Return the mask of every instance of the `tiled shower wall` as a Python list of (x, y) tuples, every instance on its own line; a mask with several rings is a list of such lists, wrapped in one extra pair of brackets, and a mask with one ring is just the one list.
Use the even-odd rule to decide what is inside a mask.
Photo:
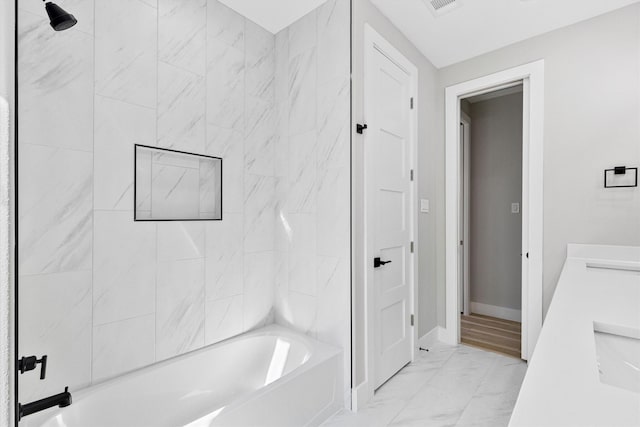
[(276, 170), (278, 203), (276, 209), (276, 244), (278, 263), (276, 298), (276, 322), (291, 326), (319, 339), (344, 349), (345, 397), (349, 394), (350, 383), (350, 132), (350, 1), (337, 0), (328, 2), (276, 35), (276, 101), (281, 114), (279, 140), (276, 146)]
[[(27, 373), (20, 378), (20, 398), (23, 402), (61, 391), (66, 384), (74, 390), (278, 320), (332, 343), (349, 348), (349, 111), (349, 0), (332, 0), (276, 37), (214, 0), (66, 0), (62, 5), (77, 16), (79, 25), (59, 34), (49, 27), (41, 3), (19, 2), (19, 88), (20, 98), (19, 197), (20, 354), (49, 354), (49, 366), (45, 382)], [(136, 143), (224, 157), (224, 219), (220, 222), (133, 222), (133, 147)]]

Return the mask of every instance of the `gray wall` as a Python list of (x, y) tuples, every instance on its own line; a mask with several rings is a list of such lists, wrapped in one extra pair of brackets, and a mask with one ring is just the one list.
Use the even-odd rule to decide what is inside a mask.
[[(418, 324), (419, 336), (424, 335), (437, 325), (436, 308), (436, 288), (435, 284), (439, 277), (443, 280), (444, 269), (437, 269), (438, 264), (444, 266), (444, 259), (442, 254), (436, 250), (438, 241), (444, 243), (444, 227), (443, 206), (439, 201), (443, 196), (437, 192), (444, 190), (438, 187), (438, 170), (443, 169), (438, 147), (434, 138), (436, 125), (436, 108), (437, 76), (435, 67), (415, 48), (397, 28), (390, 23), (369, 0), (353, 0), (353, 76), (353, 123), (367, 122), (363, 112), (364, 86), (363, 78), (364, 62), (364, 24), (368, 23), (409, 59), (419, 69), (418, 105), (419, 122), (418, 127), (418, 198), (431, 199), (431, 214), (419, 214), (419, 241), (418, 245), (419, 257)], [(362, 360), (364, 348), (364, 283), (363, 278), (364, 264), (362, 244), (364, 232), (362, 219), (364, 214), (363, 201), (363, 166), (364, 162), (363, 139), (352, 128), (353, 136), (352, 154), (353, 204), (354, 259), (353, 264), (355, 329), (354, 358), (358, 371), (354, 373), (354, 385), (360, 384), (364, 378), (364, 364)]]
[[(588, 243), (626, 245), (640, 245), (640, 191), (636, 189), (602, 189), (603, 169), (618, 165), (640, 165), (640, 3), (619, 10), (530, 39), (440, 70), (438, 97), (437, 139), (442, 147), (444, 139), (444, 89), (448, 86), (540, 59), (545, 59), (544, 169), (544, 231), (543, 257), (544, 280), (543, 299), (544, 313), (548, 308), (565, 258), (567, 243)], [(440, 324), (445, 325), (444, 281), (438, 281), (438, 315)], [(443, 174), (438, 173), (439, 189), (444, 189)]]
[(522, 203), (522, 92), (471, 104), (470, 176), (470, 271), (471, 301), (501, 307), (519, 310), (521, 306), (521, 214), (511, 214), (511, 203)]

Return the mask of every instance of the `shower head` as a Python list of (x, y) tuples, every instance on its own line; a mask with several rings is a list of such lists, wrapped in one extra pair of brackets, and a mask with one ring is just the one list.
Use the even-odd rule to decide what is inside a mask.
[(50, 24), (52, 28), (56, 31), (62, 31), (74, 26), (77, 22), (76, 18), (71, 14), (68, 13), (60, 7), (54, 3), (50, 2), (46, 2), (45, 7), (50, 20)]

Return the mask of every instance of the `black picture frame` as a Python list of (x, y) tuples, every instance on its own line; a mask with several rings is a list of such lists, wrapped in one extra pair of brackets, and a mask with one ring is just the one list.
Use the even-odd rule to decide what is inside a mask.
[[(159, 147), (140, 144), (134, 144), (134, 178), (133, 189), (134, 193), (133, 202), (134, 222), (175, 222), (212, 221), (222, 221), (224, 216), (224, 195), (223, 197), (224, 187), (223, 158), (219, 157), (183, 151)], [(159, 218), (137, 218), (137, 211), (137, 156), (138, 148), (141, 148), (192, 156), (218, 160), (220, 161), (220, 218), (187, 218), (181, 219), (169, 218), (165, 219)]]

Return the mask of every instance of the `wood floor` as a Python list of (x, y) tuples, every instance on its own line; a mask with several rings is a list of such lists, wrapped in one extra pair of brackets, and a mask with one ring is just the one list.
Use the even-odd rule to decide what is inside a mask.
[(461, 342), (463, 343), (519, 358), (521, 357), (521, 323), (492, 317), (474, 314), (470, 314), (469, 316), (461, 315)]

